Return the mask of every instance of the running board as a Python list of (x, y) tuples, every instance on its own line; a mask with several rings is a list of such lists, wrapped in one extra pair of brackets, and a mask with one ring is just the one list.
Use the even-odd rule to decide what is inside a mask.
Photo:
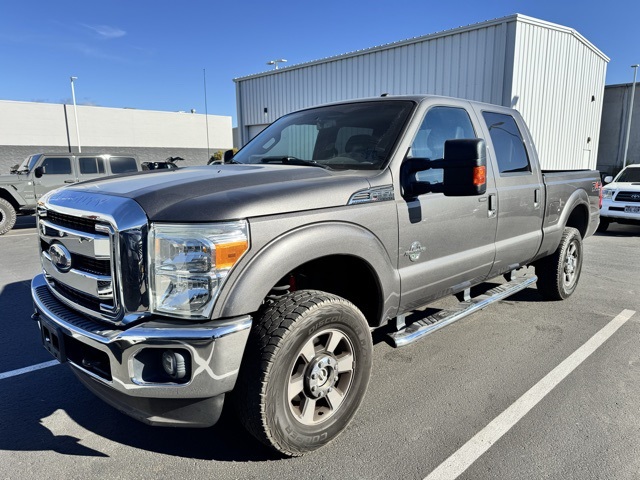
[(532, 285), (538, 279), (535, 275), (531, 277), (521, 277), (504, 284), (491, 289), (484, 294), (459, 303), (459, 308), (452, 310), (442, 310), (417, 321), (405, 327), (399, 331), (388, 334), (396, 348), (406, 345), (415, 341), (477, 311), (485, 308), (492, 303), (502, 300)]

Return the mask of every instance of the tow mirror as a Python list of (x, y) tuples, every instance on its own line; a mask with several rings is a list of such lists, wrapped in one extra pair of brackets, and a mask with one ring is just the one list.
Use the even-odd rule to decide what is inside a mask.
[(34, 176), (37, 178), (41, 178), (42, 176), (45, 172), (45, 170), (43, 166), (38, 166), (40, 167), (36, 167), (33, 172), (34, 172)]
[[(444, 159), (431, 160), (423, 158), (412, 158), (406, 159), (402, 166), (401, 173), (404, 194), (405, 198), (414, 198), (425, 193), (442, 193), (446, 196), (472, 196), (484, 194), (486, 190), (486, 145), (483, 139), (457, 139), (446, 141), (444, 145)], [(437, 178), (437, 175), (417, 175), (417, 173), (433, 169), (441, 169), (443, 173), (441, 183), (431, 183), (420, 178)]]
[(444, 159), (441, 164), (444, 170), (443, 193), (447, 196), (468, 196), (481, 195), (486, 192), (486, 145), (483, 139), (458, 139), (446, 141), (444, 147)]

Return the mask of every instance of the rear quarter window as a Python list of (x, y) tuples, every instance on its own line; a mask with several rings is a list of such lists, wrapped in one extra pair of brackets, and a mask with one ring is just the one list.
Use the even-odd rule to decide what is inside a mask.
[(135, 159), (130, 157), (110, 157), (109, 161), (112, 174), (121, 174), (134, 172), (138, 172), (137, 164)]

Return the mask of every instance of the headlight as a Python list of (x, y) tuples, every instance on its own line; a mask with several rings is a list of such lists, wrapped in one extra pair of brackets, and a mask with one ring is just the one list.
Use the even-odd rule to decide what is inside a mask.
[(613, 189), (608, 189), (604, 188), (602, 192), (603, 196), (603, 199), (611, 199), (613, 195), (614, 191)]
[(212, 224), (185, 225), (153, 224), (149, 235), (150, 267), (150, 283), (151, 311), (175, 316), (199, 319), (208, 318), (211, 313), (215, 299), (229, 271), (249, 248), (249, 238), (248, 225), (246, 221), (229, 222)]

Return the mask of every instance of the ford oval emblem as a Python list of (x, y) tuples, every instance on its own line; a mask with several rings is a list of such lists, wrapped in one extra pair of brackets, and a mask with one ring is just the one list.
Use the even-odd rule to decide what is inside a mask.
[(62, 273), (68, 272), (71, 268), (71, 254), (65, 246), (59, 243), (55, 243), (50, 246), (48, 251), (52, 262), (56, 269)]

